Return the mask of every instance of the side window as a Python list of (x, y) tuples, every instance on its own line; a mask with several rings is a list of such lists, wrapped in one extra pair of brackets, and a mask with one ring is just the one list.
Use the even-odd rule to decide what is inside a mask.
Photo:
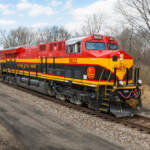
[(74, 53), (75, 47), (74, 45), (70, 45), (70, 53)]
[(81, 51), (81, 42), (79, 42), (77, 43), (78, 51), (77, 53), (80, 53)]
[(66, 48), (66, 54), (69, 54), (70, 53), (69, 49), (69, 45), (67, 45)]
[(81, 51), (81, 42), (77, 42), (79, 43), (76, 43), (72, 45), (67, 45), (66, 47), (66, 51), (67, 55), (69, 53), (80, 53)]

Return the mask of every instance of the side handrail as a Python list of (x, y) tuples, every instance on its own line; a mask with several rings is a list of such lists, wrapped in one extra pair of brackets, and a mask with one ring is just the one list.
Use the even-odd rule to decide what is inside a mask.
[(116, 74), (117, 70), (118, 69), (114, 68), (114, 86), (116, 86)]

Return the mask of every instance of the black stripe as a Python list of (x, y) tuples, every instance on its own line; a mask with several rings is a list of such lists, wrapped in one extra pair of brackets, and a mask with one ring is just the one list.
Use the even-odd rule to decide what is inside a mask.
[[(101, 76), (101, 80), (109, 80), (109, 81), (114, 79), (114, 73), (113, 75), (110, 71), (103, 68), (99, 66), (89, 65), (69, 65), (59, 64), (55, 64), (55, 66), (54, 68), (54, 64), (49, 64), (45, 65), (44, 66), (43, 61), (41, 58), (41, 63), (17, 63), (13, 62), (13, 66), (12, 63), (5, 63), (5, 68), (15, 69), (15, 68), (20, 70), (37, 72), (45, 73), (49, 74), (62, 76), (70, 78), (79, 79), (83, 79), (83, 75), (87, 75), (87, 71), (88, 67), (94, 67), (95, 69), (95, 76), (93, 80), (99, 80)], [(34, 68), (30, 66), (32, 66), (33, 64)]]

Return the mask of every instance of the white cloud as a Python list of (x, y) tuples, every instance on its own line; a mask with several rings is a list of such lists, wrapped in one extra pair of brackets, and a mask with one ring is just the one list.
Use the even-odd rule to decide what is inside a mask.
[(20, 10), (25, 10), (32, 7), (32, 5), (28, 2), (25, 0), (20, 0), (22, 1), (18, 4), (17, 5), (17, 9)]
[(18, 4), (17, 5), (17, 9), (21, 11), (23, 10), (27, 10), (28, 11), (28, 15), (31, 16), (32, 16), (35, 17), (33, 16), (45, 15), (49, 16), (53, 14), (54, 13), (51, 7), (47, 6), (44, 6), (39, 4), (31, 3), (26, 0), (20, 0), (22, 1)]
[(64, 4), (64, 6), (63, 10), (66, 10), (71, 8), (72, 6), (72, 0), (66, 0)]
[(60, 1), (56, 0), (51, 0), (51, 5), (54, 7), (58, 6), (62, 4), (62, 1), (58, 0)]
[(48, 23), (46, 22), (39, 22), (32, 25), (33, 28), (38, 28), (48, 26)]
[(16, 13), (14, 12), (16, 11), (11, 10), (13, 6), (9, 4), (5, 5), (4, 4), (0, 4), (0, 13), (1, 11), (3, 15), (8, 15)]
[(44, 6), (36, 4), (33, 4), (31, 10), (29, 11), (29, 15), (32, 16), (38, 16), (42, 14), (44, 15), (48, 15), (49, 16), (53, 14), (53, 10), (49, 7), (48, 6)]
[(15, 11), (8, 10), (4, 10), (6, 11), (3, 11), (3, 15), (10, 15), (15, 14)]
[(0, 25), (9, 25), (7, 26), (12, 25), (16, 24), (17, 23), (13, 20), (0, 20)]
[(20, 12), (19, 16), (22, 17), (25, 15), (21, 13)]
[(104, 17), (106, 21), (107, 25), (106, 25), (108, 29), (108, 27), (117, 26), (118, 22), (119, 22), (123, 19), (121, 15), (117, 14), (114, 9), (115, 9), (115, 5), (117, 1), (118, 0), (97, 0), (96, 2), (92, 3), (92, 4), (85, 7), (75, 9), (72, 11), (72, 15), (74, 19), (75, 20), (70, 23), (66, 24), (66, 29), (67, 27), (70, 31), (79, 30), (80, 30), (81, 26), (83, 25), (84, 21), (85, 20), (87, 16), (94, 14), (102, 14)]
[(74, 21), (76, 22), (67, 23), (65, 26), (65, 27), (68, 31), (73, 33), (81, 31), (81, 29), (82, 25), (84, 24), (78, 21)]

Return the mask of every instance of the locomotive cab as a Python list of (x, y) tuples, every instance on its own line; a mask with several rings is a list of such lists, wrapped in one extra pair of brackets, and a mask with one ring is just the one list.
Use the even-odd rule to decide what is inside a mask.
[(116, 40), (112, 37), (105, 36), (99, 35), (95, 35), (91, 36), (92, 37), (86, 39), (84, 42), (85, 42), (85, 46), (86, 50), (95, 50), (99, 51), (110, 50), (118, 50), (119, 48), (119, 46)]

